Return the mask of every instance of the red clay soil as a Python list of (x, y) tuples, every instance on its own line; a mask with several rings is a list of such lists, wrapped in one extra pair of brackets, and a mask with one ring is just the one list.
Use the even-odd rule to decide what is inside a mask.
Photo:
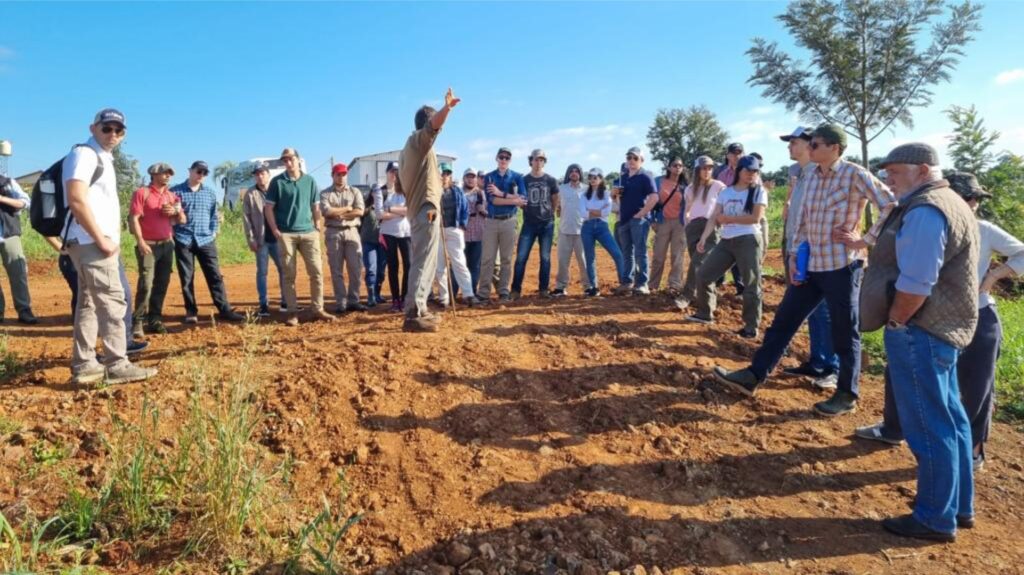
[[(878, 520), (906, 512), (915, 492), (915, 462), (907, 447), (889, 448), (852, 439), (852, 428), (878, 420), (882, 402), (881, 379), (864, 375), (860, 410), (852, 416), (825, 420), (809, 409), (825, 396), (798, 378), (775, 377), (751, 400), (725, 394), (709, 377), (712, 365), (743, 366), (757, 345), (739, 338), (739, 302), (726, 286), (715, 327), (685, 323), (664, 296), (582, 298), (575, 282), (572, 297), (552, 301), (535, 298), (536, 258), (523, 301), (447, 314), (438, 334), (402, 334), (400, 316), (381, 309), (328, 322), (274, 328), (272, 352), (260, 362), (269, 378), (262, 404), (271, 415), (259, 438), (272, 453), (291, 453), (297, 462), (293, 478), (296, 508), (316, 508), (322, 493), (336, 494), (336, 473), (345, 466), (352, 491), (351, 508), (368, 513), (349, 536), (346, 553), (359, 573), (660, 573), (1021, 573), (1024, 556), (1024, 453), (1021, 433), (1002, 423), (994, 426), (986, 469), (976, 477), (978, 526), (960, 532), (957, 543), (932, 545), (884, 534)], [(24, 477), (25, 443), (47, 436), (74, 446), (70, 465), (83, 476), (95, 475), (105, 456), (96, 446), (96, 432), (110, 434), (114, 414), (130, 419), (138, 414), (144, 394), (157, 403), (172, 426), (184, 417), (188, 383), (169, 368), (149, 382), (99, 392), (69, 386), (70, 324), (67, 289), (53, 264), (37, 264), (31, 283), (39, 327), (4, 323), (11, 347), (28, 366), (26, 373), (0, 385), (0, 414), (27, 426), (18, 438), (0, 437), (0, 504), (9, 510), (22, 506), (44, 517), (61, 503), (64, 482), (52, 474)], [(177, 279), (173, 279), (166, 313), (173, 333), (153, 337), (140, 363), (161, 366), (197, 350), (224, 367), (238, 360), (241, 327), (228, 325), (185, 327)], [(111, 573), (154, 573), (169, 562), (175, 553), (133, 555), (115, 550), (101, 556)], [(229, 295), (238, 308), (255, 306), (254, 265), (225, 268)], [(784, 289), (778, 280), (766, 280), (765, 322), (769, 322)], [(784, 365), (795, 365), (806, 353), (807, 339), (800, 335)], [(202, 279), (196, 280), (204, 314), (212, 311)], [(212, 572), (216, 566), (197, 566), (184, 572)], [(604, 277), (611, 278), (609, 261), (602, 262)]]

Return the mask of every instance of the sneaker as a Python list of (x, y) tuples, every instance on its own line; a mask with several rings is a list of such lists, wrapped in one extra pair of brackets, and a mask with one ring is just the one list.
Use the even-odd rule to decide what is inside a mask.
[(639, 295), (641, 296), (646, 295), (650, 295), (650, 290), (648, 286), (644, 285), (633, 289), (633, 295)]
[(148, 348), (150, 342), (144, 341), (131, 341), (126, 346), (126, 355), (135, 355), (143, 351)]
[(476, 307), (484, 305), (483, 301), (478, 298), (474, 296), (475, 297), (463, 298), (463, 305), (470, 307)]
[(501, 303), (507, 303), (512, 301), (512, 297), (508, 294), (503, 294), (499, 296), (498, 301)]
[(403, 308), (401, 300), (395, 299), (390, 306), (389, 311), (394, 312), (401, 313), (403, 310)]
[(710, 318), (696, 314), (693, 314), (686, 317), (686, 321), (708, 325), (713, 323), (713, 318)]
[(30, 308), (26, 310), (18, 313), (17, 322), (28, 325), (35, 325), (39, 323), (39, 321), (34, 315)]
[(324, 310), (320, 309), (313, 312), (313, 319), (318, 320), (332, 322), (338, 320), (335, 316), (330, 314)]
[(560, 297), (564, 297), (567, 295), (565, 289), (559, 288), (557, 288), (550, 292), (550, 296), (556, 298)]
[(439, 328), (439, 322), (436, 315), (427, 315), (429, 316), (411, 317), (407, 317), (404, 322), (402, 328), (404, 332), (436, 332)]
[(733, 391), (749, 397), (753, 396), (762, 381), (759, 381), (751, 370), (746, 369), (730, 372), (720, 367), (714, 367), (713, 372), (716, 381), (725, 386), (727, 390)]
[(257, 314), (258, 317), (262, 318), (266, 318), (270, 317), (269, 305), (260, 305)]
[(972, 457), (973, 464), (973, 471), (976, 473), (980, 471), (984, 468), (985, 464), (985, 459), (984, 455), (979, 454)]
[(953, 542), (957, 539), (955, 533), (946, 533), (932, 530), (915, 519), (911, 513), (903, 516), (882, 520), (882, 526), (885, 530), (897, 535), (905, 537), (945, 542)]
[[(280, 307), (280, 311), (284, 313), (289, 313), (289, 309), (285, 303), (281, 303)], [(304, 310), (304, 306), (298, 305), (297, 305), (295, 310), (296, 312), (300, 312)]]
[(195, 315), (187, 315), (184, 320), (184, 323), (189, 324), (198, 324), (198, 317)]
[(625, 295), (631, 293), (633, 289), (631, 284), (621, 284), (613, 291), (614, 295)]
[(377, 304), (378, 303), (376, 298), (374, 297), (369, 297), (367, 300), (366, 307), (369, 308), (375, 308)]
[(956, 524), (958, 529), (970, 529), (974, 528), (975, 524), (975, 517), (971, 515), (957, 515), (956, 518)]
[(72, 383), (79, 385), (91, 384), (102, 380), (106, 376), (106, 371), (105, 367), (100, 365), (81, 370), (77, 373), (73, 374), (72, 379)]
[(857, 398), (851, 393), (841, 390), (837, 390), (830, 399), (815, 404), (814, 409), (818, 414), (828, 417), (833, 417), (847, 414), (855, 412), (857, 408)]
[(337, 315), (341, 315), (345, 314), (346, 311), (346, 307), (342, 305), (337, 305), (331, 308), (331, 313), (333, 313)]
[(787, 375), (812, 377), (819, 378), (827, 374), (826, 370), (816, 368), (805, 362), (796, 367), (784, 368), (783, 373)]
[(168, 332), (161, 320), (157, 319), (158, 320), (153, 320), (147, 323), (144, 330), (152, 334), (154, 333), (159, 334), (167, 334)]
[(685, 311), (690, 305), (690, 300), (683, 296), (681, 296), (674, 299), (674, 304), (677, 309), (681, 311)]
[(736, 333), (742, 338), (747, 339), (756, 339), (758, 335), (757, 329), (751, 329), (746, 327), (741, 329)]
[(300, 324), (297, 315), (298, 314), (289, 314), (288, 318), (284, 322), (286, 326), (292, 327), (296, 327)]
[(833, 373), (820, 377), (816, 377), (811, 380), (811, 385), (816, 388), (822, 390), (833, 390), (837, 389), (838, 378), (838, 374)]
[(897, 446), (903, 443), (902, 439), (891, 438), (884, 435), (884, 423), (880, 422), (876, 424), (856, 428), (854, 432), (855, 437), (862, 439), (884, 443), (890, 445)]
[(515, 301), (521, 299), (521, 292), (518, 290), (512, 290), (508, 297), (510, 301)]
[(487, 307), (493, 304), (489, 297), (483, 297), (477, 296), (476, 298), (478, 306), (483, 307)]
[(355, 303), (351, 303), (346, 306), (345, 310), (349, 312), (363, 312), (368, 311), (368, 307), (361, 303), (357, 302)]
[(146, 368), (127, 362), (123, 362), (120, 366), (108, 369), (104, 381), (105, 385), (118, 385), (147, 380), (157, 375), (158, 371), (156, 368)]
[(593, 287), (588, 289), (584, 292), (586, 296), (587, 297), (600, 297), (601, 293), (599, 289), (595, 287)]
[(539, 295), (539, 297), (547, 299), (552, 297), (550, 292), (547, 290), (540, 290)]
[(246, 320), (246, 316), (236, 312), (233, 310), (229, 309), (219, 313), (218, 318), (224, 321), (233, 322), (243, 322)]

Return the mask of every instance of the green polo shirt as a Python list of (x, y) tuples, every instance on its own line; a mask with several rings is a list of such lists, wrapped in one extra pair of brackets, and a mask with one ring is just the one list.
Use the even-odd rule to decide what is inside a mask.
[(282, 233), (306, 233), (315, 231), (313, 220), (313, 209), (319, 200), (319, 192), (314, 179), (307, 174), (302, 174), (297, 180), (292, 180), (286, 172), (273, 178), (269, 184), (265, 202), (272, 205), (277, 226)]

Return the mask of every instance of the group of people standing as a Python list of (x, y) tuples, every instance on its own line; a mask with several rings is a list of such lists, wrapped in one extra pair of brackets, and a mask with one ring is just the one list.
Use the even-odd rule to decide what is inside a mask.
[[(242, 202), (245, 235), (257, 262), (258, 315), (269, 316), (267, 281), (270, 260), (277, 267), (287, 325), (298, 325), (297, 262), (301, 256), (309, 276), (313, 319), (336, 320), (325, 308), (320, 246), (323, 230), (337, 312), (362, 311), (382, 303), (384, 275), (388, 279), (392, 309), (405, 313), (404, 331), (437, 331), (441, 319), (427, 306), (436, 284), (438, 305), (450, 305), (459, 293), (468, 306), (489, 305), (492, 290), (501, 302), (520, 299), (530, 253), (540, 245), (538, 295), (552, 298), (568, 294), (571, 262), (575, 259), (585, 295), (601, 295), (595, 262), (598, 243), (616, 264), (615, 293), (642, 296), (660, 288), (662, 276), (679, 309), (695, 308), (685, 319), (704, 324), (714, 323), (717, 289), (731, 269), (743, 302), (741, 338), (757, 338), (761, 312), (761, 273), (767, 238), (765, 211), (768, 203), (759, 157), (732, 143), (720, 170), (709, 155), (696, 158), (689, 178), (683, 160), (673, 159), (658, 179), (643, 167), (643, 151), (629, 148), (618, 180), (609, 187), (601, 169), (569, 165), (561, 182), (545, 172), (545, 150), (532, 150), (528, 175), (510, 170), (511, 149), (498, 149), (496, 170), (486, 173), (467, 168), (456, 186), (451, 165), (438, 163), (432, 146), (458, 100), (449, 89), (443, 108), (421, 107), (397, 163), (388, 164), (385, 184), (363, 191), (348, 184), (345, 164), (332, 165), (332, 185), (323, 191), (301, 170), (298, 151), (283, 149), (284, 174), (271, 178), (266, 165), (254, 168), (255, 183)], [(925, 143), (906, 144), (893, 149), (883, 163), (885, 184), (869, 170), (843, 159), (847, 136), (841, 127), (827, 124), (781, 136), (794, 160), (784, 212), (783, 252), (787, 267), (787, 290), (749, 366), (735, 371), (717, 367), (712, 375), (728, 389), (751, 397), (765, 384), (803, 323), (807, 321), (811, 347), (806, 361), (783, 372), (810, 378), (814, 386), (833, 392), (813, 409), (827, 418), (851, 413), (858, 407), (862, 331), (884, 328), (887, 357), (884, 421), (855, 431), (858, 438), (894, 444), (907, 440), (919, 463), (918, 493), (912, 514), (883, 521), (884, 528), (901, 535), (948, 541), (974, 524), (973, 472), (984, 464), (1001, 330), (991, 290), (997, 280), (1024, 271), (1024, 245), (991, 223), (976, 220), (973, 211), (988, 194), (970, 173), (943, 174), (936, 151)], [(205, 162), (194, 162), (185, 181), (170, 188), (173, 169), (162, 162), (149, 167), (150, 184), (134, 193), (129, 227), (137, 239), (139, 278), (134, 312), (120, 256), (120, 218), (111, 150), (125, 137), (126, 123), (123, 113), (107, 108), (96, 115), (87, 144), (76, 146), (63, 162), (64, 190), (71, 215), (61, 241), (52, 238), (69, 262), (61, 265), (75, 294), (72, 372), (76, 383), (140, 381), (156, 374), (127, 360), (142, 335), (163, 332), (162, 307), (174, 261), (178, 265), (188, 324), (199, 321), (193, 285), (194, 261), (198, 259), (220, 318), (233, 322), (245, 318), (231, 308), (219, 269), (215, 242), (220, 221)], [(878, 221), (862, 236), (862, 217), (869, 202), (878, 210)], [(551, 248), (558, 243), (558, 267), (551, 291)], [(655, 230), (653, 263), (648, 270), (649, 232)], [(1006, 263), (990, 268), (992, 254), (1007, 256)], [(104, 341), (104, 356), (94, 353), (97, 335)], [(360, 283), (366, 284), (366, 304), (360, 298)]]

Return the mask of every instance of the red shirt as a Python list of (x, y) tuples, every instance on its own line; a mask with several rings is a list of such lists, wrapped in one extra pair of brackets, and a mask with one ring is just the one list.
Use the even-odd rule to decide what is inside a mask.
[(141, 216), (139, 221), (144, 241), (164, 241), (172, 238), (172, 217), (165, 216), (161, 212), (162, 206), (168, 204), (174, 205), (180, 202), (179, 198), (168, 190), (162, 191), (153, 186), (139, 188), (134, 192), (130, 207), (130, 214)]

